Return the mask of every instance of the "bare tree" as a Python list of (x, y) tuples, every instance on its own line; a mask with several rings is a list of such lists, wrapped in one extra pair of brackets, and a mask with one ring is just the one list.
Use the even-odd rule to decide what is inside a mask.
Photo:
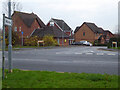
[[(22, 4), (16, 0), (11, 0), (11, 13), (13, 13), (15, 11), (21, 11), (22, 9)], [(3, 7), (2, 11), (3, 10), (2, 12), (7, 15), (8, 15), (8, 4), (9, 0), (5, 0), (2, 5), (4, 5), (1, 7)]]

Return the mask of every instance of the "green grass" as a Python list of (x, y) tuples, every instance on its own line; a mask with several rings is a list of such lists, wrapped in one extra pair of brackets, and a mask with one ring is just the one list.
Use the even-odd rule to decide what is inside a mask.
[(97, 74), (92, 74), (80, 73), (82, 74), (76, 73), (60, 73), (56, 72), (40, 71), (28, 71), (14, 70), (12, 74), (7, 73), (7, 71), (6, 70), (6, 75), (4, 80), (2, 84), (3, 86), (3, 88), (117, 88), (118, 86), (118, 77), (117, 75), (113, 75), (103, 74), (105, 75)]
[(117, 47), (111, 47), (111, 49), (120, 49), (120, 47), (115, 48)]

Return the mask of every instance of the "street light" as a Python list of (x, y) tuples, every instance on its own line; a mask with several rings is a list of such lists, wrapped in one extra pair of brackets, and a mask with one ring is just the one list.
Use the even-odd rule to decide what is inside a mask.
[[(8, 52), (8, 57), (9, 69), (10, 74), (12, 71), (12, 33), (11, 29), (12, 31), (12, 26), (10, 26), (8, 27), (9, 33), (9, 39)], [(11, 20), (11, 0), (9, 0), (8, 5), (8, 16)]]

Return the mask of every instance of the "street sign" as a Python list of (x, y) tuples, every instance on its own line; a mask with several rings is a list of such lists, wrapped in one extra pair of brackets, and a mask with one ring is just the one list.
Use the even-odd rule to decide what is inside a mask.
[(22, 34), (23, 36), (23, 32), (21, 32)]
[(12, 26), (12, 20), (6, 17), (5, 18), (5, 25), (10, 26)]

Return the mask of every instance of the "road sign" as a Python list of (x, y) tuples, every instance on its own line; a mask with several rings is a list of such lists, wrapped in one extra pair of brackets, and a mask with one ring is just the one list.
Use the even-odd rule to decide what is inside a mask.
[(22, 34), (23, 36), (23, 32), (21, 32)]
[(6, 17), (5, 18), (5, 25), (10, 26), (12, 26), (12, 20)]

